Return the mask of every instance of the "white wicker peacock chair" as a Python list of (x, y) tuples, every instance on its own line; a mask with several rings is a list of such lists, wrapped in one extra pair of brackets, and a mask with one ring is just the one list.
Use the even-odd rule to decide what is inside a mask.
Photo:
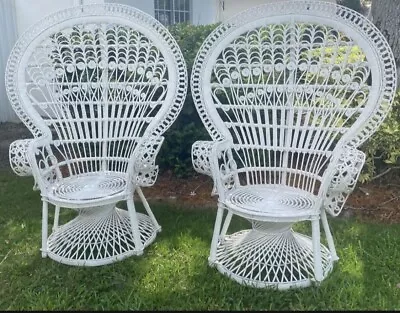
[[(40, 190), (43, 203), (42, 238), (42, 254), (67, 265), (94, 266), (111, 263), (132, 255), (141, 255), (145, 247), (153, 241), (160, 228), (142, 192), (141, 187), (154, 185), (158, 171), (155, 160), (163, 141), (163, 134), (175, 120), (181, 109), (187, 92), (187, 74), (185, 62), (177, 44), (165, 27), (152, 17), (134, 8), (121, 5), (107, 4), (80, 6), (58, 12), (42, 20), (22, 35), (11, 52), (6, 73), (6, 85), (9, 98), (15, 111), (32, 133), (35, 139), (14, 141), (10, 146), (10, 164), (17, 175), (34, 175), (35, 184)], [(71, 208), (78, 212), (78, 216), (59, 226), (59, 208)], [(48, 203), (55, 205), (55, 217), (52, 233), (48, 236)], [(148, 215), (136, 212), (133, 200), (135, 190), (143, 203)], [(120, 209), (115, 206), (118, 201), (127, 201), (127, 210)]]
[[(357, 149), (380, 125), (390, 109), (396, 87), (396, 73), (393, 55), (384, 37), (372, 23), (353, 10), (327, 2), (298, 0), (300, 1), (282, 1), (251, 8), (223, 23), (210, 34), (201, 47), (194, 64), (191, 79), (192, 94), (198, 112), (213, 141), (196, 141), (192, 147), (193, 166), (198, 172), (212, 176), (214, 183), (214, 193), (218, 195), (218, 208), (209, 259), (210, 264), (240, 283), (260, 287), (276, 287), (280, 289), (303, 286), (322, 281), (330, 271), (337, 256), (326, 213), (336, 216), (340, 213), (347, 198), (354, 188), (365, 159), (365, 154)], [(233, 214), (251, 221), (252, 228), (233, 233), (228, 232)], [(302, 221), (311, 221), (311, 237), (293, 231), (292, 224)], [(326, 236), (328, 248), (320, 243), (320, 219)]]

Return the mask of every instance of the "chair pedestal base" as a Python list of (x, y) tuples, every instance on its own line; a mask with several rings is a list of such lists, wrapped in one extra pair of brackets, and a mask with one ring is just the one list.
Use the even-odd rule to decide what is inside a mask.
[(128, 212), (117, 208), (113, 206), (105, 206), (85, 210), (81, 210), (79, 215), (67, 223), (55, 229), (49, 237), (47, 241), (47, 256), (54, 260), (64, 264), (79, 266), (98, 266), (112, 263), (133, 255), (142, 255), (144, 246), (145, 247), (155, 240), (156, 235), (160, 228), (156, 228), (149, 217), (145, 214), (137, 213), (141, 243), (143, 243), (143, 248), (139, 250), (135, 246)]
[[(280, 289), (286, 289), (292, 287), (308, 287), (314, 280), (314, 270), (312, 241), (310, 237), (294, 232), (284, 224), (280, 231), (277, 229), (273, 232), (264, 231), (259, 227), (249, 230), (245, 230), (229, 235), (224, 236), (219, 242), (217, 247), (216, 260), (210, 260), (210, 265), (215, 266), (222, 273), (228, 276), (239, 283), (259, 288), (270, 287), (274, 287)], [(321, 245), (321, 251), (323, 278), (324, 279), (332, 269), (333, 263), (331, 255), (329, 251), (325, 246)]]

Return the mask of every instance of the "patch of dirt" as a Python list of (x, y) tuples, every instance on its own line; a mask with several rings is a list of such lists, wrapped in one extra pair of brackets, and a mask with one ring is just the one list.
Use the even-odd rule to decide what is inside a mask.
[[(366, 184), (358, 185), (349, 197), (341, 214), (340, 217), (346, 218), (356, 216), (359, 220), (378, 222), (389, 224), (396, 223), (400, 223), (400, 179), (394, 175), (383, 180), (376, 181)], [(212, 179), (208, 176), (199, 174), (188, 178), (177, 178), (170, 172), (166, 172), (159, 175), (155, 184), (151, 187), (143, 188), (143, 192), (149, 201), (167, 201), (171, 203), (175, 203), (179, 207), (200, 209), (205, 208), (216, 208), (217, 204), (217, 196), (211, 196), (212, 187), (213, 187)], [(395, 184), (396, 180), (399, 184)]]
[(200, 209), (207, 208), (216, 208), (217, 202), (217, 196), (211, 196), (211, 193), (213, 185), (212, 179), (208, 176), (199, 174), (188, 178), (179, 178), (175, 176), (170, 172), (164, 172), (158, 176), (157, 180), (154, 185), (150, 187), (142, 188), (143, 193), (149, 201), (167, 201), (171, 203), (175, 203), (179, 207)]
[(372, 182), (358, 186), (349, 197), (345, 205), (349, 209), (343, 210), (342, 214), (346, 214), (348, 211), (363, 220), (368, 221), (382, 222), (387, 224), (400, 223), (400, 183), (397, 178), (397, 184), (395, 180), (391, 182), (386, 181), (381, 183), (377, 182)]

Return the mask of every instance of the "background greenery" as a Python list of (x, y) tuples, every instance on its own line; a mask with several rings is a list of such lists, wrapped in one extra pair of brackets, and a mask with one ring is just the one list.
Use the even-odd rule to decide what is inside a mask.
[(398, 91), (395, 98), (391, 111), (383, 123), (370, 139), (364, 143), (360, 148), (360, 149), (366, 153), (367, 157), (363, 170), (360, 176), (360, 182), (368, 182), (374, 178), (388, 173), (392, 170), (398, 170), (400, 163), (400, 91)]
[[(167, 131), (165, 134), (165, 140), (160, 150), (158, 162), (161, 171), (168, 169), (173, 171), (174, 174), (179, 177), (185, 177), (194, 173), (191, 160), (191, 146), (197, 140), (209, 140), (210, 138), (196, 111), (189, 86), (185, 102), (181, 111), (177, 119)], [(175, 24), (169, 27), (169, 31), (176, 40), (181, 49), (185, 59), (188, 71), (188, 76), (190, 81), (191, 71), (195, 57), (201, 45), (207, 37), (218, 24), (193, 26), (185, 23)]]

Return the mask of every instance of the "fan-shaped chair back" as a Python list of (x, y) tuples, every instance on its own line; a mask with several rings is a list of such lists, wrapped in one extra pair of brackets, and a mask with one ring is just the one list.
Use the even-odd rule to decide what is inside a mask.
[(175, 119), (181, 108), (186, 92), (186, 70), (183, 58), (175, 41), (160, 23), (146, 14), (131, 7), (115, 5), (94, 5), (65, 10), (38, 25), (23, 35), (13, 50), (7, 67), (7, 90), (13, 106), (19, 116), (36, 137), (43, 136), (51, 137), (58, 151), (66, 161), (69, 175), (103, 170), (126, 172), (131, 155), (144, 138), (153, 138), (156, 142)]

